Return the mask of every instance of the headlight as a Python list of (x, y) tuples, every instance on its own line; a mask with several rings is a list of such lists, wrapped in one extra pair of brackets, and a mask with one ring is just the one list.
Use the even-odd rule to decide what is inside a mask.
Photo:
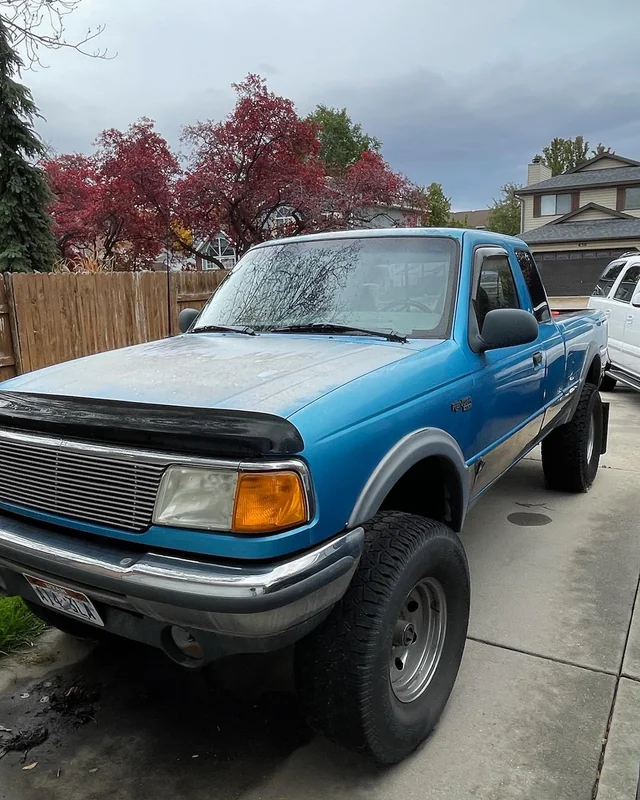
[(155, 506), (153, 520), (156, 524), (195, 528), (230, 530), (232, 521), (238, 473), (231, 471), (217, 471), (198, 468), (171, 466), (164, 473), (160, 486)]
[(309, 520), (309, 502), (300, 474), (292, 470), (268, 471), (254, 473), (204, 469), (195, 467), (170, 466), (163, 474), (152, 519), (155, 524), (198, 529), (228, 531), (247, 534), (266, 534), (303, 524)]

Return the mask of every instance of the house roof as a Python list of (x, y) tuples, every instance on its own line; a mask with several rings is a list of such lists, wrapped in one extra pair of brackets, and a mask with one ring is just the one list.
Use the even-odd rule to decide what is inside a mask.
[(583, 162), (571, 169), (566, 171), (566, 173), (573, 173), (581, 171), (587, 167), (604, 159), (611, 161), (618, 161), (621, 165), (634, 166), (640, 166), (640, 162), (635, 160), (620, 156), (614, 153), (604, 153), (595, 156)]
[(620, 211), (591, 202), (581, 207), (566, 214), (548, 223), (549, 225), (561, 224), (570, 220), (578, 221), (578, 217), (585, 211), (594, 210), (599, 212), (610, 218), (634, 220), (635, 217)]
[(573, 172), (567, 172), (518, 190), (516, 194), (520, 196), (543, 193), (549, 191), (570, 191), (574, 189), (594, 187), (615, 186), (627, 184), (640, 184), (640, 165), (629, 166)]
[(533, 229), (527, 232), (520, 234), (520, 238), (529, 244), (548, 244), (567, 242), (609, 240), (640, 239), (640, 218), (625, 219), (612, 218), (599, 220), (571, 221), (563, 222), (559, 220)]

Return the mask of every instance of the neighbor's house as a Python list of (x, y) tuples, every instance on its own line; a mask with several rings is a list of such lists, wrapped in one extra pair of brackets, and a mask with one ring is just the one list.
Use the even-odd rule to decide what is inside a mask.
[(549, 296), (583, 296), (591, 293), (604, 267), (624, 252), (640, 249), (640, 162), (612, 154), (603, 154), (595, 157), (560, 175), (552, 177), (550, 169), (536, 159), (529, 165), (527, 186), (517, 191), (522, 205), (521, 238), (530, 245), (543, 276)]
[(456, 211), (451, 213), (451, 217), (455, 222), (472, 229), (485, 230), (488, 228), (489, 220), (491, 209), (486, 209), (463, 211)]

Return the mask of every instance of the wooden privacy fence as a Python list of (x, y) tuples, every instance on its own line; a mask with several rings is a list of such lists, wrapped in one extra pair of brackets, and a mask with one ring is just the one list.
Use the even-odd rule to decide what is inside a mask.
[(17, 274), (0, 276), (0, 381), (22, 373), (76, 358), (116, 348), (164, 338), (178, 332), (178, 313), (185, 307), (201, 308), (226, 274), (220, 271), (198, 272), (171, 273), (168, 281), (166, 274), (154, 272), (133, 273), (49, 274)]

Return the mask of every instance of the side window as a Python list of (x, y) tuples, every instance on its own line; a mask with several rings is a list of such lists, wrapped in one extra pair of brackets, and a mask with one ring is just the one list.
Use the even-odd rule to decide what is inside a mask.
[(516, 249), (515, 252), (518, 263), (521, 269), (531, 298), (534, 315), (539, 323), (547, 322), (551, 319), (551, 315), (545, 290), (536, 265), (533, 256), (527, 251)]
[(480, 333), (487, 313), (493, 310), (505, 308), (520, 308), (515, 282), (507, 254), (489, 254), (482, 256), (481, 251), (477, 254), (481, 257), (475, 291), (472, 300)]
[(607, 297), (613, 285), (624, 267), (626, 262), (614, 261), (607, 266), (598, 282), (592, 294), (595, 297)]
[(634, 294), (640, 277), (640, 266), (630, 266), (624, 275), (614, 295), (614, 299), (627, 303), (630, 303)]

